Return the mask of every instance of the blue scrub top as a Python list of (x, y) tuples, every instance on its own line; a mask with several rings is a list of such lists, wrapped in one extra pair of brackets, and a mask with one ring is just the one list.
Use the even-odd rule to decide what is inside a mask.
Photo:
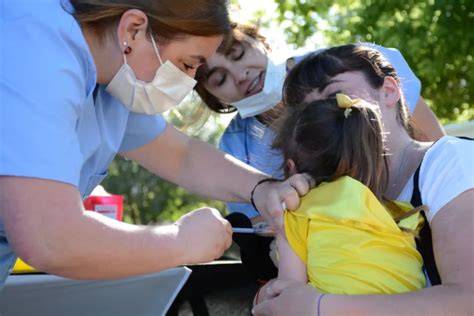
[[(69, 1), (53, 0), (40, 1), (17, 0), (0, 2), (0, 112), (0, 176), (32, 177), (57, 181), (77, 186), (83, 198), (107, 175), (107, 169), (117, 152), (135, 149), (149, 143), (163, 131), (166, 125), (161, 115), (151, 116), (132, 113), (96, 83), (96, 69), (91, 54), (78, 24), (71, 14), (73, 10)], [(3, 225), (0, 220), (0, 290), (16, 257), (6, 239)]]
[[(283, 179), (283, 172), (281, 168), (283, 161), (282, 154), (270, 148), (275, 136), (274, 132), (261, 123), (254, 117), (243, 119), (237, 114), (229, 124), (222, 137), (219, 146), (221, 150), (254, 167), (270, 175), (275, 178)], [(421, 82), (412, 71), (400, 52), (396, 49), (384, 47), (368, 43), (362, 43), (361, 45), (368, 46), (381, 52), (395, 68), (399, 76), (409, 111), (413, 113), (420, 96), (421, 86)], [(255, 217), (259, 214), (252, 205), (247, 203), (227, 203), (230, 212), (240, 212), (251, 218)], [(294, 57), (295, 62), (299, 63), (306, 55)]]

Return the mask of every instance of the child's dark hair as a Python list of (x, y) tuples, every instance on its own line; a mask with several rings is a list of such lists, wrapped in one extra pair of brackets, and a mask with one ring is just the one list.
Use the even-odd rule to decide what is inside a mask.
[(326, 181), (332, 181), (343, 175), (350, 176), (366, 185), (381, 200), (386, 187), (387, 175), (387, 164), (384, 154), (384, 143), (379, 115), (375, 107), (366, 101), (359, 100), (348, 109), (341, 108), (335, 99), (326, 99), (304, 104), (287, 109), (287, 116), (279, 122), (273, 147), (282, 151), (284, 159), (284, 165), (285, 175), (289, 175), (287, 164), (288, 159), (292, 159), (295, 163), (296, 171), (300, 173), (309, 173), (315, 180), (317, 184)]

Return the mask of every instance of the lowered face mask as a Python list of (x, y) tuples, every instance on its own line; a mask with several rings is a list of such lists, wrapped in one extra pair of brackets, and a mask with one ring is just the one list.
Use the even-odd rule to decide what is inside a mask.
[(258, 115), (267, 111), (282, 101), (282, 91), (283, 85), (286, 75), (286, 61), (278, 63), (273, 60), (271, 56), (267, 56), (267, 65), (263, 89), (256, 94), (238, 101), (231, 103), (231, 105), (235, 107), (242, 118), (246, 118)]
[(155, 74), (154, 79), (150, 82), (146, 82), (137, 79), (132, 69), (127, 63), (125, 54), (123, 55), (124, 63), (106, 88), (109, 93), (116, 98), (127, 108), (132, 112), (141, 113), (152, 115), (164, 112), (178, 105), (192, 90), (196, 83), (196, 81), (178, 68), (168, 60), (163, 63), (158, 51), (154, 38), (150, 35), (154, 50), (160, 63), (160, 65)]

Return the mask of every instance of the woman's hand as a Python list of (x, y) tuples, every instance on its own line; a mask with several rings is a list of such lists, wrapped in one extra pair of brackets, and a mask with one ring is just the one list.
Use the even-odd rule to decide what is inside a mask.
[(229, 248), (232, 242), (232, 228), (229, 222), (223, 218), (219, 212), (215, 209), (209, 208), (201, 208), (182, 216), (174, 225), (177, 229), (177, 235), (176, 239), (181, 250), (182, 258), (181, 263), (197, 263), (208, 262), (218, 258), (222, 255), (227, 248)]
[(253, 196), (254, 202), (258, 210), (262, 216), (271, 226), (280, 231), (283, 229), (283, 212), (285, 209), (294, 210), (299, 207), (299, 197), (305, 195), (310, 189), (314, 187), (314, 180), (307, 174), (296, 174), (284, 181), (270, 181), (261, 183), (255, 188)]
[(317, 302), (320, 294), (312, 287), (304, 283), (292, 280), (284, 279), (274, 279), (267, 283), (260, 289), (257, 303), (252, 310), (253, 315), (272, 315), (276, 316), (281, 315), (307, 315), (309, 316), (317, 314)]

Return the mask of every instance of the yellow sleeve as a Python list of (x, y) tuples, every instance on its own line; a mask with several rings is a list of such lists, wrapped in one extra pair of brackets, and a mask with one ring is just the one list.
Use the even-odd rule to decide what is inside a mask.
[(306, 264), (307, 262), (307, 239), (308, 233), (309, 219), (305, 217), (300, 216), (296, 216), (293, 212), (285, 211), (284, 218), (284, 225), (286, 237), (290, 246), (300, 259)]

